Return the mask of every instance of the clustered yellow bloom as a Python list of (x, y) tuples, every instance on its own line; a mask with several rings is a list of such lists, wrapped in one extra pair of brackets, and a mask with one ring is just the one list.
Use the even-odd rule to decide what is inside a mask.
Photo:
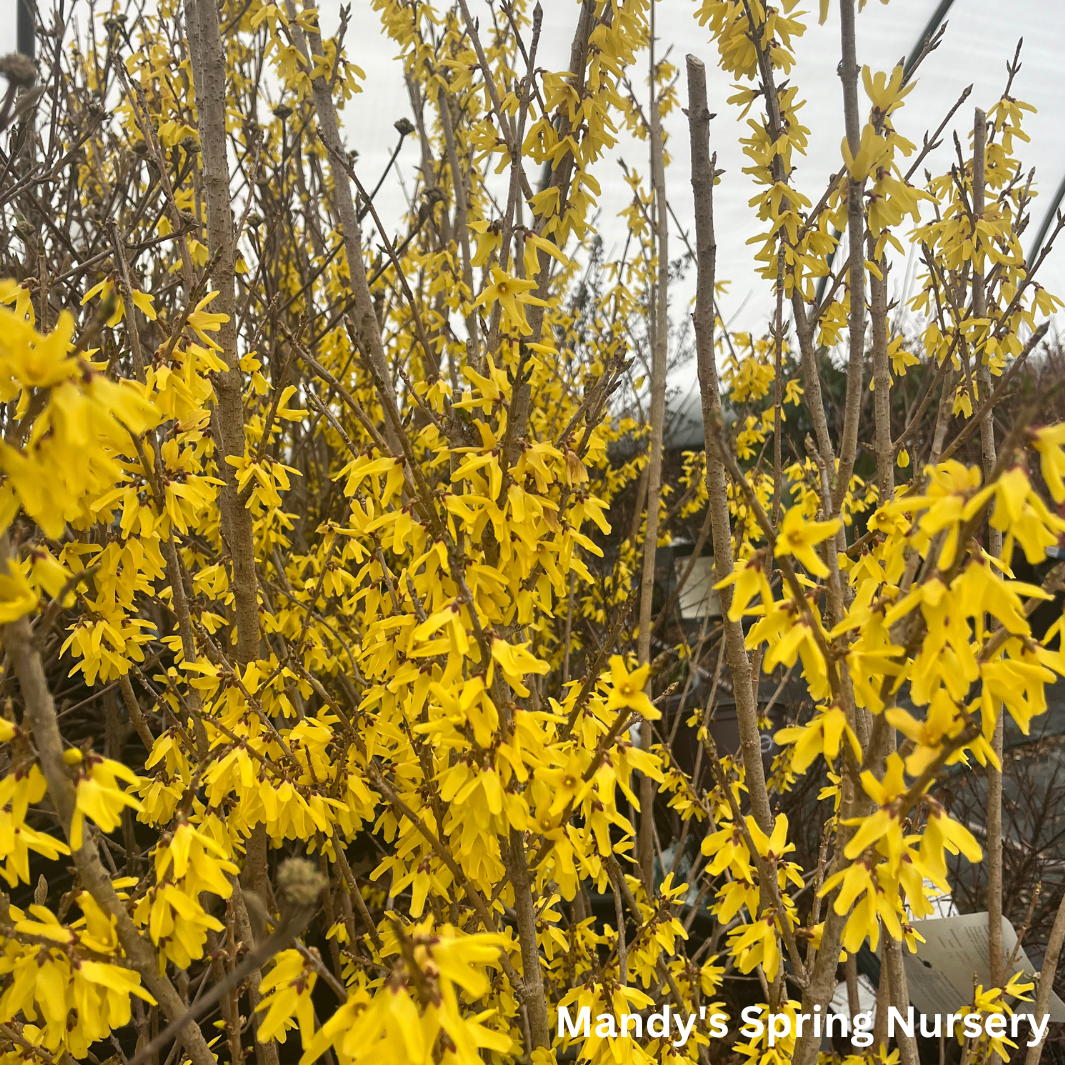
[[(572, 72), (535, 69), (523, 36), (539, 15), (517, 0), (489, 34), (460, 6), (373, 0), (418, 110), (423, 203), (412, 211), (410, 236), (377, 259), (330, 203), (346, 191), (326, 119), (363, 79), (307, 3), (225, 5), (226, 96), (211, 97), (193, 60), (174, 62), (167, 0), (118, 48), (123, 21), (108, 18), (124, 156), (149, 159), (144, 208), (165, 165), (177, 166), (150, 238), (177, 247), (150, 285), (105, 262), (85, 278), (86, 330), (66, 311), (43, 330), (33, 305), (44, 279), (0, 282), (0, 616), (19, 692), (0, 715), (0, 877), (28, 900), (34, 873), (72, 860), (79, 878), (52, 908), (47, 875), (24, 906), (0, 900), (0, 1064), (89, 1059), (92, 1046), (135, 1024), (142, 1048), (181, 1000), (169, 977), (192, 970), (217, 981), (276, 931), (284, 949), (249, 960), (250, 1023), (237, 990), (223, 998), (218, 1038), (184, 1046), (197, 1065), (244, 1056), (244, 1021), (263, 1045), (299, 1037), (301, 1065), (552, 1063), (561, 1050), (598, 1065), (706, 1057), (705, 1025), (683, 1048), (599, 1031), (579, 1041), (551, 1030), (557, 1008), (628, 1014), (669, 995), (679, 1013), (713, 1012), (727, 969), (760, 976), (775, 1009), (794, 1015), (784, 968), (798, 986), (884, 935), (913, 949), (931, 892), (948, 890), (948, 854), (981, 861), (981, 845), (935, 796), (937, 774), (958, 763), (1000, 767), (993, 737), (1005, 713), (1027, 734), (1065, 668), (1060, 621), (1040, 638), (1028, 619), (1049, 592), (1013, 577), (1016, 552), (1036, 564), (1064, 535), (1065, 426), (1017, 427), (983, 467), (960, 461), (968, 427), (944, 450), (949, 418), (970, 421), (1057, 301), (1030, 281), (1018, 238), (1026, 203), (1013, 150), (1026, 108), (1007, 93), (989, 112), (985, 167), (971, 160), (917, 189), (901, 165), (917, 149), (894, 128), (913, 84), (900, 69), (860, 72), (869, 107), (817, 209), (794, 179), (808, 141), (792, 71), (805, 26), (796, 0), (699, 0), (698, 9), (745, 117), (756, 264), (796, 323), (795, 337), (718, 334), (723, 386), (737, 421), (725, 429), (729, 478), (714, 451), (685, 453), (655, 499), (632, 357), (659, 274), (654, 190), (628, 170), (630, 251), (588, 281), (600, 184), (592, 171), (625, 128), (643, 138), (651, 132), (628, 75), (654, 31), (647, 0), (597, 0), (582, 5)], [(731, 683), (745, 659), (804, 684), (811, 712), (774, 733), (782, 749), (765, 777), (753, 712), (740, 756), (717, 751), (709, 729), (714, 700), (691, 719), (696, 768), (681, 764), (662, 662), (691, 682), (705, 641), (666, 646), (670, 626), (628, 620), (643, 559), (706, 509), (718, 560), (734, 546), (735, 569), (718, 581)], [(875, 403), (914, 366), (943, 388), (934, 443), (888, 431), (874, 477), (831, 449), (816, 365), (848, 333), (867, 284), (881, 283), (907, 218), (927, 260), (910, 309), (927, 316), (918, 341), (874, 320)], [(282, 193), (267, 236), (246, 212), (221, 226), (260, 270), (214, 289), (225, 268), (204, 167), (206, 112), (222, 99), (221, 131), (242, 147), (245, 187)], [(73, 683), (125, 710), (145, 752), (141, 772), (82, 737), (64, 747), (55, 707), (31, 685), (43, 655)], [(769, 805), (809, 771), (824, 774), (826, 868), (803, 868), (789, 817)], [(70, 153), (72, 190), (102, 214), (119, 171), (94, 132)], [(802, 408), (814, 417), (807, 455), (763, 461)], [(869, 249), (849, 272), (831, 260), (856, 202)], [(998, 1014), (1030, 988), (1019, 980), (975, 992), (973, 1010)], [(774, 1048), (753, 1039), (734, 1048), (746, 1061), (780, 1065), (799, 1053), (793, 1037)], [(686, 953), (691, 921), (709, 910), (723, 956)], [(658, 116), (676, 107), (675, 68), (663, 58), (650, 74)], [(258, 97), (260, 79), (283, 94), (264, 127), (235, 105)], [(655, 792), (684, 828), (671, 856), (657, 840)], [(322, 876), (294, 889), (274, 867), (298, 851)], [(111, 100), (97, 63), (70, 53), (89, 91)], [(659, 545), (629, 504), (644, 493), (660, 516)], [(328, 960), (302, 938), (323, 914)], [(988, 194), (982, 214), (971, 209), (979, 168)], [(589, 907), (593, 894), (617, 901), (608, 920)], [(980, 299), (954, 300), (978, 276)], [(337, 1005), (320, 1015), (325, 984)], [(1009, 1057), (1004, 1037), (983, 1048)]]

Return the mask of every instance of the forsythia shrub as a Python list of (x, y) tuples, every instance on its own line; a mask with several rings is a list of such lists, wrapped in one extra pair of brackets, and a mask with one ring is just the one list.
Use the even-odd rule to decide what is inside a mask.
[[(856, 64), (854, 0), (839, 0), (846, 136), (828, 188), (800, 188), (794, 174), (808, 143), (791, 69), (810, 18), (791, 0), (701, 0), (696, 15), (736, 90), (716, 107), (742, 116), (758, 231), (749, 243), (777, 301), (767, 336), (732, 335), (719, 326), (705, 69), (691, 56), (685, 70), (696, 232), (682, 235), (699, 284), (693, 318), (706, 450), (668, 457), (663, 414), (670, 343), (668, 196), (687, 196), (677, 150), (668, 169), (661, 118), (679, 105), (677, 69), (660, 56), (642, 102), (632, 72), (652, 48), (649, 0), (583, 0), (566, 72), (537, 66), (542, 13), (524, 0), (493, 7), (373, 0), (404, 71), (413, 117), (396, 125), (421, 153), (404, 232), (397, 236), (374, 206), (374, 182), (342, 141), (337, 110), (353, 98), (370, 107), (350, 8), (327, 40), (310, 0), (161, 0), (156, 6), (60, 9), (40, 41), (42, 67), (9, 55), (0, 124), (9, 127), (0, 190), (6, 239), (0, 293), (0, 642), (3, 648), (0, 1025), (3, 1061), (457, 1062), (702, 1060), (814, 1063), (821, 1041), (808, 1031), (786, 1041), (711, 1038), (705, 1016), (737, 1006), (736, 975), (776, 1012), (825, 1010), (845, 963), (866, 944), (882, 953), (888, 1001), (906, 1006), (903, 958), (957, 858), (988, 863), (993, 985), (974, 989), (977, 1012), (1007, 1012), (1032, 984), (1008, 979), (1001, 943), (1001, 830), (989, 815), (985, 850), (936, 795), (949, 766), (983, 766), (998, 802), (1005, 715), (1027, 734), (1064, 667), (1059, 621), (1034, 632), (1030, 615), (1060, 587), (1056, 567), (1040, 585), (1015, 578), (1065, 534), (1065, 424), (1042, 424), (1040, 398), (1015, 394), (1058, 301), (1040, 288), (1019, 244), (1034, 193), (1018, 156), (1026, 106), (1011, 95), (1019, 63), (946, 174), (913, 183), (927, 152), (900, 131), (917, 64), (877, 73)], [(698, 545), (712, 544), (722, 615), (691, 636), (655, 589), (655, 546), (702, 522)], [(601, 172), (623, 126), (650, 144), (648, 175), (629, 170), (628, 241), (611, 261), (594, 229)], [(690, 1039), (559, 1034), (557, 1009), (645, 1013), (662, 1002), (698, 1018)], [(775, 735), (783, 750), (766, 771), (767, 692), (782, 678), (800, 680), (808, 700)], [(889, 313), (888, 276), (908, 250), (920, 261), (909, 318)], [(711, 722), (722, 695), (734, 697), (741, 747), (718, 751)], [(817, 810), (820, 853), (799, 849), (796, 820)], [(964, 1053), (1008, 1059), (1013, 1042), (983, 1037)], [(804, 778), (821, 781), (820, 799), (790, 805)], [(712, 672), (710, 696), (686, 701), (694, 678)]]

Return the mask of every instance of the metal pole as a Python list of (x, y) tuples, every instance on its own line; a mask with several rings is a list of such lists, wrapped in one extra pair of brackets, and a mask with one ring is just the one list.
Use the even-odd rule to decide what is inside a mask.
[(1051, 226), (1055, 220), (1058, 208), (1065, 197), (1065, 176), (1058, 187), (1049, 206), (1039, 230), (1028, 254), (1026, 264), (1026, 270), (1030, 273), (1038, 257), (1045, 239)]
[(919, 37), (915, 46), (906, 60), (904, 66), (904, 80), (908, 80), (913, 68), (925, 45), (938, 28), (952, 5), (953, 0), (941, 0), (925, 28)]
[[(915, 65), (927, 42), (938, 29), (955, 0), (941, 0), (917, 40), (914, 47), (904, 61), (904, 84), (909, 78)], [(827, 261), (829, 273), (822, 277), (818, 283), (815, 296), (816, 302), (819, 306), (824, 297), (838, 244), (830, 252)], [(838, 241), (840, 233), (837, 229), (834, 234)]]
[(36, 0), (16, 0), (17, 6), (17, 51), (31, 59), (35, 58), (35, 30)]

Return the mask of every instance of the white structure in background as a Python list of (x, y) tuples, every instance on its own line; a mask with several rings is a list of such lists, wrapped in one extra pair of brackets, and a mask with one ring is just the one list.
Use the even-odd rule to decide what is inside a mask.
[[(903, 953), (910, 999), (919, 1012), (929, 1015), (956, 1011), (972, 1002), (974, 977), (985, 988), (990, 986), (990, 959), (988, 945), (988, 914), (984, 912), (923, 920), (914, 922), (914, 929), (925, 942), (917, 942), (916, 954)], [(1007, 958), (1013, 959), (1007, 974), (1033, 974), (1035, 968), (1024, 949), (1018, 945), (1016, 932), (1009, 920), (1002, 916), (1003, 948)], [(1065, 1004), (1052, 992), (1049, 1010), (1050, 1017), (1055, 1023), (1065, 1021)]]
[[(857, 980), (859, 1012), (872, 1014), (875, 1022), (876, 1002), (876, 990), (865, 974), (859, 974)], [(828, 1005), (828, 1011), (835, 1014), (846, 1017), (850, 1017), (850, 1009), (847, 985), (845, 981), (838, 984)]]
[[(705, 617), (719, 617), (721, 613), (718, 592), (712, 587), (716, 582), (714, 567), (714, 555), (701, 555), (695, 559), (693, 568), (678, 597), (678, 607), (682, 620), (700, 621)], [(675, 579), (679, 582), (683, 577), (691, 560), (691, 555), (674, 555), (673, 561)]]

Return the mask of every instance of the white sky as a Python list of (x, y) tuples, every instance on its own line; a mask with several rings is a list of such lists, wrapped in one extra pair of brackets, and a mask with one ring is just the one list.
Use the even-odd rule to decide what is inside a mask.
[[(1032, 140), (1024, 154), (1025, 169), (1036, 166), (1036, 186), (1049, 199), (1065, 172), (1065, 146), (1060, 68), (1065, 42), (1065, 3), (1060, 0), (954, 0), (943, 45), (922, 63), (918, 83), (895, 118), (896, 128), (920, 147), (925, 130), (934, 130), (965, 87), (974, 84), (954, 123), (965, 146), (974, 106), (989, 107), (999, 99), (1005, 83), (1005, 65), (1023, 35), (1022, 66), (1013, 94), (1038, 108), (1024, 127)], [(717, 68), (717, 51), (696, 19), (697, 4), (689, 0), (658, 0), (656, 18), (659, 55), (672, 46), (671, 60), (683, 71), (685, 52), (692, 52), (707, 64), (710, 109), (718, 114), (711, 127), (711, 146), (726, 172), (714, 192), (719, 278), (731, 279), (730, 293), (722, 302), (723, 313), (739, 329), (762, 330), (772, 309), (768, 288), (754, 273), (747, 237), (758, 231), (748, 200), (754, 192), (737, 139), (748, 134), (737, 108), (724, 102), (732, 94), (730, 80)], [(348, 103), (345, 122), (349, 145), (360, 150), (359, 166), (369, 177), (378, 174), (395, 142), (392, 122), (409, 112), (395, 45), (378, 32), (369, 0), (353, 0), (353, 32), (349, 30), (349, 54), (366, 72), (366, 91)], [(816, 203), (840, 161), (840, 143), (843, 136), (842, 91), (835, 69), (839, 60), (838, 18), (818, 27), (815, 12), (797, 46), (798, 60), (791, 79), (808, 103), (799, 116), (811, 131), (808, 153), (795, 176), (800, 188)], [(858, 20), (858, 62), (887, 70), (911, 50), (938, 0), (891, 0), (889, 6), (870, 0)], [(646, 145), (623, 138), (611, 159), (604, 160), (596, 173), (602, 185), (599, 230), (617, 255), (626, 239), (623, 222), (615, 216), (629, 199), (617, 157), (647, 174)], [(679, 219), (689, 231), (693, 223), (686, 119), (678, 110), (666, 122), (673, 162), (667, 173), (667, 194)], [(545, 19), (537, 65), (565, 70), (578, 5), (574, 0), (542, 0)], [(1041, 269), (1041, 281), (1049, 290), (1065, 295), (1065, 249), (1058, 247)], [(397, 218), (404, 207), (401, 187), (390, 181), (382, 191), (383, 217)], [(948, 129), (942, 148), (925, 161), (933, 173), (947, 166), (954, 150)], [(412, 138), (401, 153), (402, 173), (409, 185), (419, 158)], [(687, 285), (670, 301), (676, 315), (692, 292)], [(1037, 201), (1028, 239), (1036, 232), (1044, 211)], [(638, 90), (645, 84), (646, 66), (631, 77)], [(670, 257), (681, 254), (681, 241), (673, 236)], [(682, 105), (687, 99), (683, 72), (678, 88)], [(338, 0), (323, 0), (323, 10), (331, 14)], [(892, 276), (901, 285), (902, 269)], [(804, 5), (816, 12), (816, 1)]]
[[(953, 123), (965, 145), (974, 106), (991, 107), (999, 97), (1005, 84), (1005, 64), (1023, 35), (1022, 67), (1013, 94), (1038, 108), (1024, 126), (1032, 141), (1022, 155), (1026, 168), (1036, 167), (1036, 189), (1041, 192), (1025, 247), (1041, 223), (1046, 204), (1065, 172), (1065, 138), (1062, 134), (1065, 110), (1060, 71), (1065, 42), (1065, 2), (1060, 0), (954, 0), (943, 45), (922, 64), (917, 85), (895, 117), (896, 128), (919, 146), (926, 130), (935, 128), (966, 85), (973, 83), (973, 92)], [(685, 102), (684, 55), (690, 51), (707, 63), (711, 111), (718, 112), (711, 128), (712, 146), (725, 173), (715, 192), (719, 276), (733, 282), (721, 308), (735, 327), (761, 331), (772, 308), (767, 288), (755, 275), (746, 238), (757, 230), (747, 201), (754, 192), (737, 139), (747, 133), (735, 107), (725, 103), (731, 83), (716, 67), (716, 50), (696, 20), (694, 0), (658, 0), (656, 18), (659, 55), (672, 46), (671, 60), (681, 68), (680, 99)], [(370, 0), (352, 0), (352, 23), (347, 36), (347, 52), (366, 72), (365, 90), (347, 105), (344, 122), (347, 145), (360, 151), (359, 167), (364, 184), (373, 186), (397, 139), (392, 122), (410, 113), (395, 44), (382, 34)], [(839, 166), (843, 126), (840, 84), (835, 72), (839, 57), (838, 21), (832, 16), (824, 27), (816, 25), (817, 0), (808, 0), (807, 32), (797, 43), (798, 61), (791, 78), (808, 103), (799, 116), (811, 131), (807, 158), (800, 161), (796, 181), (813, 202), (820, 197), (829, 175)], [(858, 58), (875, 69), (889, 69), (910, 50), (936, 5), (936, 0), (869, 0), (858, 20)], [(618, 254), (626, 234), (617, 214), (629, 198), (617, 158), (647, 174), (646, 145), (624, 139), (596, 173), (602, 185), (599, 226), (608, 248)], [(537, 65), (556, 70), (565, 69), (578, 7), (576, 0), (542, 0), (545, 18)], [(686, 228), (692, 224), (686, 120), (678, 110), (666, 121), (673, 161), (666, 174), (670, 203)], [(389, 180), (379, 194), (378, 205), (387, 224), (400, 233), (405, 202), (400, 180)], [(1051, 291), (1065, 296), (1065, 249), (1058, 247), (1042, 268), (1040, 280)], [(0, 52), (13, 49), (15, 0), (0, 0)], [(398, 176), (411, 188), (419, 155), (413, 138), (409, 138), (399, 158)], [(942, 147), (926, 163), (934, 173), (948, 165), (954, 149), (948, 132)], [(324, 28), (332, 33), (338, 14), (339, 0), (321, 0)], [(676, 315), (691, 294), (685, 286), (670, 299)], [(642, 64), (631, 80), (642, 90), (647, 68)], [(680, 254), (681, 242), (674, 236), (670, 257)], [(901, 286), (903, 269), (892, 273), (895, 286)], [(476, 18), (481, 0), (469, 0)]]

